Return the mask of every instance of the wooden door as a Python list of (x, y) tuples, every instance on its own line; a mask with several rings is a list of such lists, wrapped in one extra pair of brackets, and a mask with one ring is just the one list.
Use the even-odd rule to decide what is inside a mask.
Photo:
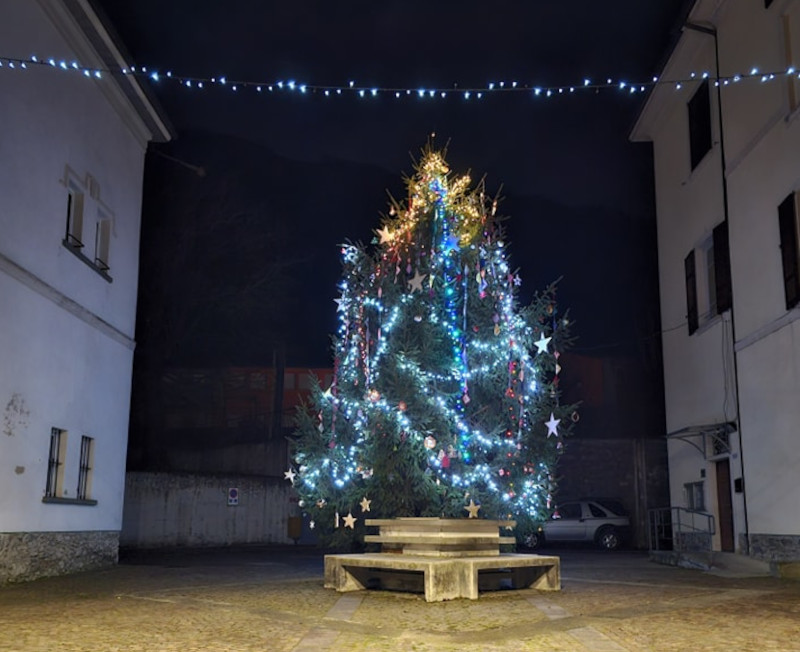
[(720, 545), (722, 551), (731, 552), (735, 551), (732, 505), (730, 474), (730, 467), (728, 458), (716, 462), (716, 479), (718, 514), (718, 525), (720, 536)]

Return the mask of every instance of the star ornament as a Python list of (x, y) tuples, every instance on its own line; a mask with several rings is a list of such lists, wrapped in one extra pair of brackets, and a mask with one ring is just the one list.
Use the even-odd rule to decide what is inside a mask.
[(469, 513), (469, 518), (478, 518), (478, 512), (482, 506), (475, 504), (473, 499), (470, 499), (470, 504), (463, 508)]
[(537, 348), (537, 353), (547, 353), (547, 348), (552, 338), (548, 337), (545, 338), (543, 332), (539, 340), (534, 343)]
[(389, 230), (388, 226), (384, 226), (383, 228), (377, 231), (377, 233), (380, 239), (380, 244), (384, 244), (391, 241), (395, 235)]
[(422, 291), (422, 285), (427, 275), (423, 275), (419, 273), (419, 270), (417, 270), (414, 276), (409, 280), (410, 288), (411, 292)]
[(293, 483), (296, 476), (296, 473), (291, 467), (288, 471), (284, 472), (284, 477), (292, 483)]
[(343, 516), (344, 527), (348, 527), (354, 530), (354, 526), (357, 519), (353, 517), (352, 513), (348, 513), (348, 515), (344, 517)]
[(444, 252), (455, 251), (459, 251), (460, 249), (458, 236), (454, 235), (449, 235), (446, 239), (444, 245)]
[(370, 500), (365, 497), (364, 497), (360, 503), (361, 508), (363, 512), (369, 512), (370, 510), (371, 504), (371, 500)]
[(557, 428), (559, 423), (560, 423), (560, 419), (555, 419), (554, 415), (551, 411), (551, 413), (549, 421), (546, 421), (545, 424), (548, 428), (548, 432), (547, 436), (548, 438), (552, 435), (558, 436)]

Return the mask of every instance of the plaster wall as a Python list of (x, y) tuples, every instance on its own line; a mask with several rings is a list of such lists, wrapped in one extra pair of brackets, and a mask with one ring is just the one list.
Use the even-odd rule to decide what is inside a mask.
[[(117, 83), (107, 74), (98, 79), (47, 65), (0, 69), (0, 198), (0, 447), (0, 532), (9, 547), (31, 539), (37, 541), (37, 574), (61, 568), (58, 540), (89, 541), (100, 532), (105, 547), (121, 529), (138, 273), (139, 230), (146, 129), (132, 107), (124, 103)], [(0, 36), (4, 56), (31, 57), (93, 65), (100, 61), (87, 36), (60, 0), (7, 0), (3, 3)], [(107, 278), (63, 244), (67, 223), (68, 179), (84, 184), (84, 257), (94, 262), (95, 224), (100, 217), (111, 221)], [(66, 448), (63, 460), (63, 491), (60, 502), (44, 502), (51, 428), (66, 430)], [(88, 500), (76, 502), (81, 436), (95, 439)]]
[[(0, 430), (0, 532), (27, 531), (118, 530), (121, 524), (132, 356), (132, 351), (106, 336), (49, 300), (0, 272), (0, 294), (15, 310), (1, 316), (0, 357), (4, 362), (0, 376), (2, 423)], [(42, 503), (47, 475), (50, 435), (53, 427), (66, 431), (67, 445), (64, 460), (64, 498), (76, 498), (81, 437), (85, 435), (94, 438), (94, 456), (90, 497), (99, 501), (94, 506)]]
[[(29, 65), (26, 69), (4, 70), (0, 78), (0, 124), (4, 125), (0, 149), (0, 222), (2, 226), (1, 253), (132, 338), (135, 321), (140, 216), (145, 143), (141, 143), (124, 123), (117, 109), (108, 102), (102, 86), (115, 83), (108, 76), (99, 80), (45, 65)], [(10, 0), (4, 3), (0, 37), (5, 53), (27, 58), (36, 53), (40, 57), (73, 62), (78, 55), (35, 1)], [(66, 231), (68, 167), (78, 181), (85, 182), (87, 173), (95, 179), (99, 194), (96, 201), (87, 195), (84, 214), (84, 254), (94, 259), (95, 225), (102, 209), (112, 221), (109, 261), (113, 283), (108, 283), (61, 244)]]
[[(795, 481), (800, 463), (795, 440), (800, 421), (797, 325), (800, 311), (785, 307), (777, 207), (790, 193), (800, 190), (800, 110), (791, 108), (789, 86), (798, 82), (784, 77), (722, 82), (718, 93), (712, 82), (716, 69), (713, 35), (685, 28), (661, 76), (665, 79), (685, 79), (708, 71), (712, 81), (711, 104), (712, 149), (693, 171), (689, 167), (688, 104), (699, 82), (654, 90), (631, 137), (654, 142), (667, 431), (673, 433), (684, 428), (722, 422), (737, 422), (737, 431), (731, 434), (729, 459), (732, 484), (742, 477), (744, 492), (731, 488), (736, 549), (757, 540), (761, 556), (773, 555), (772, 539), (785, 557), (787, 539), (800, 550), (800, 489)], [(776, 0), (769, 5), (722, 0), (697, 0), (686, 22), (715, 29), (719, 52), (719, 75), (725, 78), (757, 68), (765, 73), (786, 70), (789, 39), (794, 50), (800, 42), (800, 1)], [(697, 250), (726, 216), (722, 180), (723, 167), (727, 191), (729, 240), (734, 309), (705, 321), (691, 337), (686, 329), (686, 293), (683, 260), (693, 248)], [(672, 506), (687, 506), (684, 484), (703, 481), (706, 510), (719, 517), (716, 484), (716, 460), (699, 436), (669, 441), (670, 492)], [(703, 273), (697, 275), (701, 316), (703, 308)], [(787, 41), (786, 18), (795, 26)], [(720, 545), (719, 534), (714, 539), (715, 548)]]

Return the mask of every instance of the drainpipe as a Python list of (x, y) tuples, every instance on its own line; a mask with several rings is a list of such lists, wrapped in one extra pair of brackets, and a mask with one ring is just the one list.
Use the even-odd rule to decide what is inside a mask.
[[(714, 40), (715, 56), (715, 85), (717, 92), (717, 105), (721, 166), (720, 165), (723, 200), (723, 219), (729, 226), (729, 209), (723, 124), (723, 115), (720, 76), (720, 61), (718, 35), (717, 28), (690, 22), (685, 22), (682, 28), (712, 36)], [(736, 351), (736, 336), (734, 312), (735, 308), (735, 301), (731, 301), (731, 331), (733, 355), (734, 389), (736, 404), (736, 418), (739, 446), (739, 452), (742, 477), (742, 488), (745, 540), (747, 547), (745, 554), (749, 554), (750, 543), (749, 538), (749, 525), (746, 492), (746, 480), (744, 462), (741, 427), (738, 374), (738, 357)], [(727, 233), (730, 239), (730, 227)]]

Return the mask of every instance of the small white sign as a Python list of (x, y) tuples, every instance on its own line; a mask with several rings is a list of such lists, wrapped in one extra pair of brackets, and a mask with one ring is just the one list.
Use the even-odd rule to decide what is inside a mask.
[(239, 492), (238, 488), (228, 488), (228, 495), (227, 502), (228, 506), (237, 506), (239, 503)]

